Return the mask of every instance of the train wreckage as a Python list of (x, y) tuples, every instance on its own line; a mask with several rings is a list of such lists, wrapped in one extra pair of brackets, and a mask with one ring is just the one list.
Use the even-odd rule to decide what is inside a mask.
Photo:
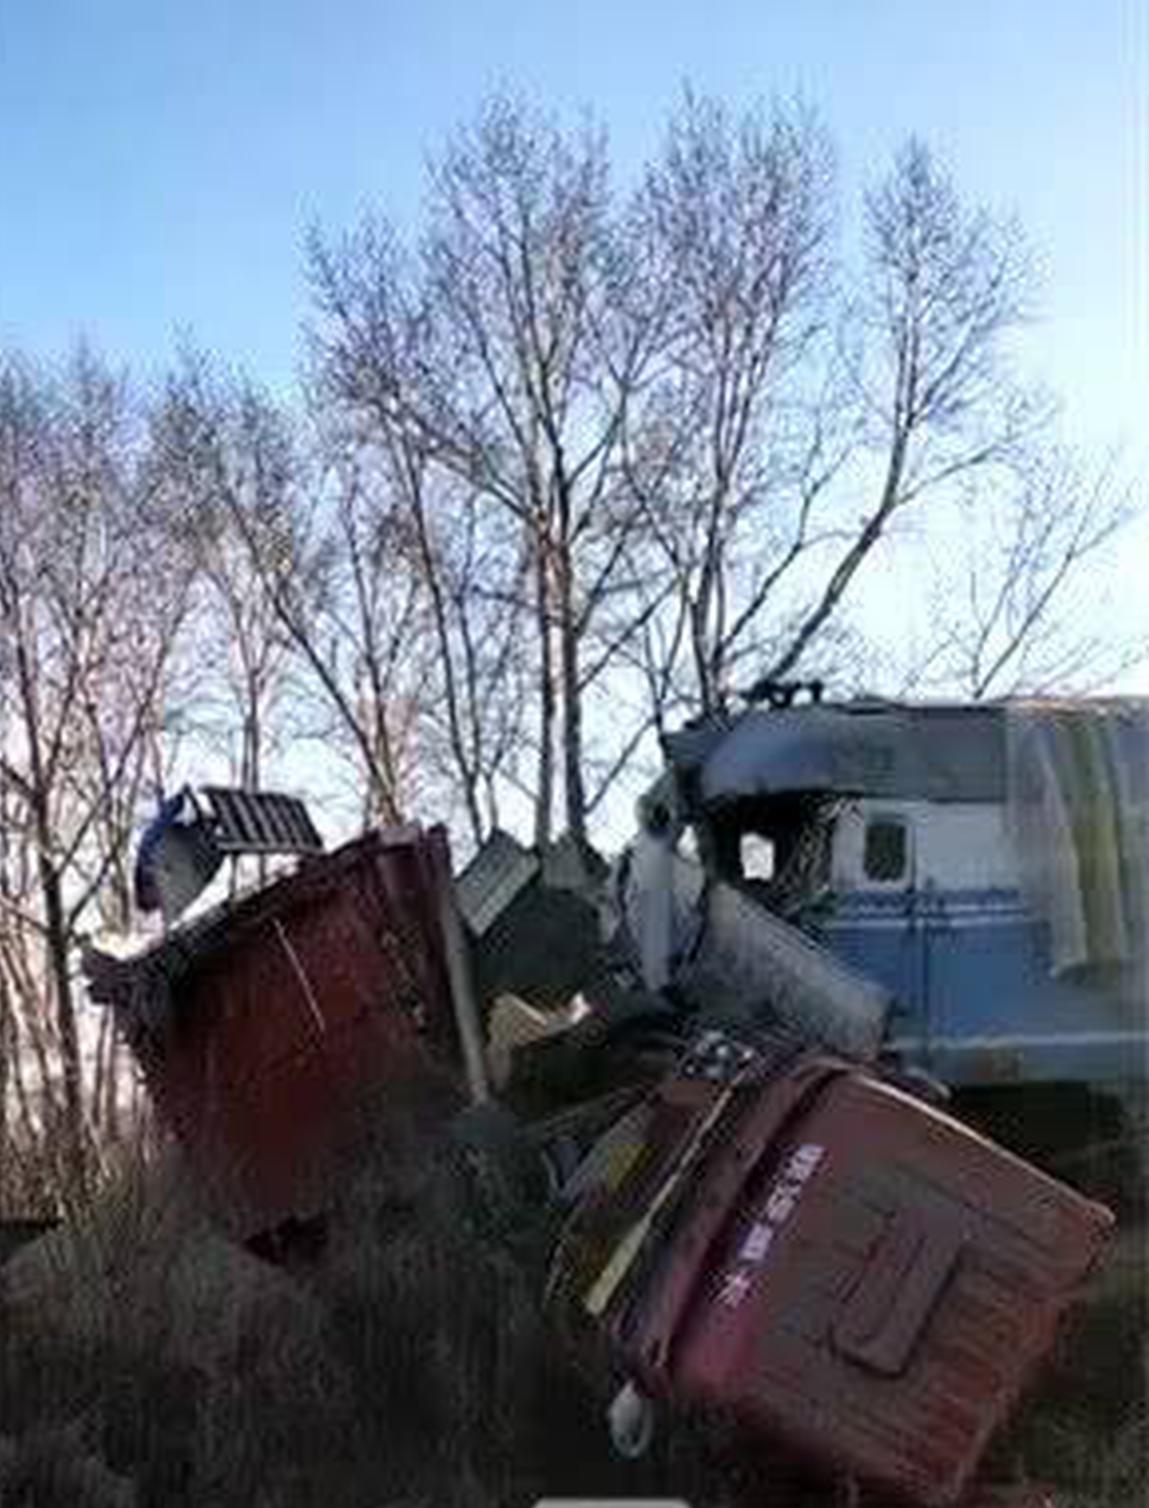
[[(429, 1127), (446, 1128), (452, 1175), (464, 1187), (478, 1240), (500, 1243), (529, 1269), (548, 1327), (601, 1396), (617, 1451), (641, 1454), (660, 1404), (729, 1418), (742, 1438), (769, 1438), (828, 1476), (864, 1482), (924, 1507), (973, 1503), (984, 1449), (1032, 1378), (1112, 1233), (1111, 1212), (973, 1130), (946, 1108), (955, 1086), (1073, 1081), (1122, 1089), (1145, 1072), (1147, 714), (1140, 703), (1026, 703), (976, 707), (798, 701), (695, 725), (666, 740), (666, 772), (640, 803), (640, 832), (613, 866), (568, 841), (537, 854), (500, 832), (453, 878), (444, 829), (379, 829), (326, 854), (300, 802), (212, 788), (169, 801), (141, 847), (140, 899), (164, 910), (166, 931), (142, 947), (86, 952), (90, 996), (113, 1007), (159, 1110), (224, 1230), (270, 1260), (321, 1264), (331, 1181), (363, 1121), (389, 1096), (418, 1099)], [(297, 867), (199, 914), (180, 915), (229, 854), (295, 854)]]

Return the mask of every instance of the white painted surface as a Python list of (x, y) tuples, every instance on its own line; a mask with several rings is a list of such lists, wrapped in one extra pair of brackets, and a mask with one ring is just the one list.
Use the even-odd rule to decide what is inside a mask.
[[(850, 803), (839, 818), (834, 834), (831, 871), (835, 889), (898, 892), (912, 883), (919, 887), (929, 883), (946, 890), (1016, 887), (1018, 880), (1017, 868), (1006, 825), (1005, 807), (997, 804), (908, 802), (861, 800)], [(883, 819), (901, 820), (907, 827), (908, 872), (901, 880), (881, 882), (864, 875), (865, 830), (869, 822)]]

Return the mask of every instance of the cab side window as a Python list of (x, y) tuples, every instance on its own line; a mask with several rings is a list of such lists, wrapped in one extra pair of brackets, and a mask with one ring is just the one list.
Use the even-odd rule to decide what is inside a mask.
[(908, 867), (908, 832), (905, 822), (891, 817), (880, 817), (869, 820), (865, 832), (863, 858), (863, 871), (867, 879), (881, 883), (895, 883), (905, 879)]

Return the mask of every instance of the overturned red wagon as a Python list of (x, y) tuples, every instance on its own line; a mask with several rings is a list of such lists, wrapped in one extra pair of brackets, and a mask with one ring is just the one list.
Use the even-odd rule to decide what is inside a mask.
[(159, 1116), (175, 1136), (202, 1191), (225, 1228), (246, 1241), (319, 1215), (330, 1203), (333, 1178), (365, 1107), (377, 1104), (389, 1085), (406, 1092), (415, 1084), (443, 1094), (444, 1062), (457, 1052), (442, 906), (449, 861), (444, 830), (413, 827), (375, 831), (331, 853), (306, 857), (297, 870), (179, 925), (128, 959), (90, 951), (86, 961), (91, 997), (110, 1006), (142, 1069)]

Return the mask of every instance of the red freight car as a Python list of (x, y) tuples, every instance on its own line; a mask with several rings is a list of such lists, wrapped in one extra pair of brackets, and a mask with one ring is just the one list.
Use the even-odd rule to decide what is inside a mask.
[(410, 827), (372, 832), (230, 904), (178, 926), (148, 950), (126, 961), (90, 953), (85, 961), (93, 998), (112, 1004), (141, 1066), (162, 1122), (174, 1132), (223, 1225), (244, 1239), (320, 1212), (330, 1200), (334, 1164), (362, 1106), (382, 1090), (440, 1081), (434, 1061), (453, 1058), (457, 1047), (441, 921), (441, 902), (450, 873), (444, 832)]
[(831, 1059), (804, 1056), (772, 1077), (728, 1052), (716, 1074), (698, 1070), (698, 1054), (664, 1084), (631, 1137), (610, 1147), (600, 1188), (569, 1226), (556, 1266), (552, 1289), (568, 1333), (609, 1336), (613, 1353), (648, 1394), (730, 1418), (752, 1435), (779, 1443), (817, 1467), (886, 1487), (901, 1498), (937, 1508), (960, 1501), (993, 1430), (1004, 1421), (1103, 1247), (1113, 1220), (1109, 1213), (942, 1114), (859, 1069)]

